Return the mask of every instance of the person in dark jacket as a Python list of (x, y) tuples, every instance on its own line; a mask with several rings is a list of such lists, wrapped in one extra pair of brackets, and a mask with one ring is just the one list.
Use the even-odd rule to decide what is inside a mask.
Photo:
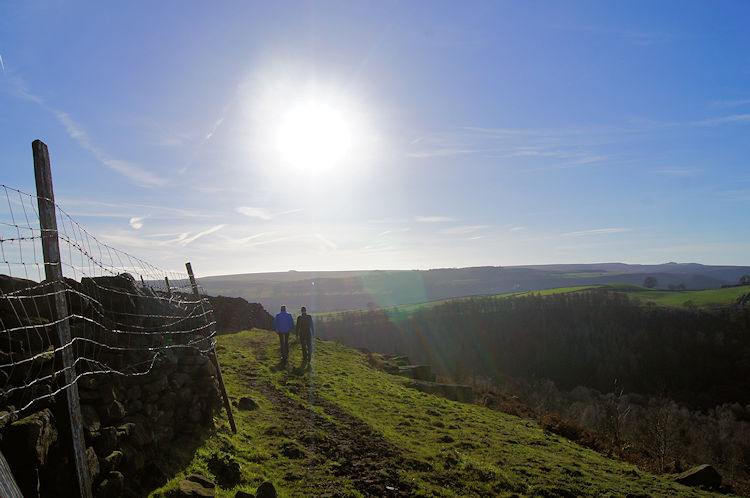
[(287, 362), (289, 351), (288, 341), (290, 332), (295, 326), (294, 319), (291, 314), (286, 311), (286, 306), (281, 306), (280, 312), (275, 317), (273, 323), (274, 330), (278, 333), (280, 342), (281, 358), (282, 364)]
[(303, 364), (309, 364), (311, 360), (312, 338), (314, 331), (314, 327), (312, 317), (306, 313), (306, 307), (301, 307), (301, 315), (298, 317), (296, 327), (296, 333), (300, 340), (303, 358)]

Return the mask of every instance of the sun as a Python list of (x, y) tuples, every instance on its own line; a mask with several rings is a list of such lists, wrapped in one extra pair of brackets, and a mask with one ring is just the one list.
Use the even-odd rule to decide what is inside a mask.
[(282, 161), (296, 169), (318, 171), (331, 169), (342, 165), (352, 145), (352, 124), (343, 109), (324, 102), (307, 101), (293, 106), (283, 113), (275, 133), (275, 146)]

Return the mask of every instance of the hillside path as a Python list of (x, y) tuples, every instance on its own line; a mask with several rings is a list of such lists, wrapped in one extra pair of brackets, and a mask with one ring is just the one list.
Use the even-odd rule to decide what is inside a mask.
[[(338, 462), (336, 476), (349, 480), (357, 491), (367, 496), (410, 496), (411, 483), (402, 481), (395, 469), (401, 467), (393, 462), (408, 462), (399, 449), (359, 419), (346, 412), (339, 406), (315, 395), (314, 376), (311, 371), (275, 364), (265, 353), (269, 338), (257, 337), (250, 342), (251, 350), (257, 361), (256, 365), (249, 365), (245, 376), (248, 387), (260, 392), (273, 404), (279, 414), (278, 425), (268, 429), (266, 433), (271, 433), (283, 441), (279, 448), (281, 454), (289, 458), (304, 458), (308, 461), (304, 466), (309, 469), (306, 476), (291, 472), (284, 475), (287, 480), (314, 479), (321, 474), (312, 469), (330, 461)], [(262, 377), (257, 370), (264, 364), (276, 372), (283, 370), (285, 375), (281, 383), (289, 392), (308, 400), (308, 406)], [(335, 496), (341, 493), (335, 479), (321, 479), (317, 477), (316, 486), (321, 496)], [(324, 415), (317, 414), (309, 405), (323, 409)]]

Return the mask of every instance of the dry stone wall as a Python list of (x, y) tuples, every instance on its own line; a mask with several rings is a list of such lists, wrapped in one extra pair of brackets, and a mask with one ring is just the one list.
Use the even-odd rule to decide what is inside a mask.
[[(139, 346), (141, 350), (102, 350), (95, 359), (110, 366), (110, 373), (99, 372), (81, 377), (78, 382), (87, 457), (94, 495), (100, 497), (138, 496), (146, 489), (163, 481), (168, 474), (165, 463), (189, 456), (206, 430), (211, 427), (214, 413), (221, 406), (215, 366), (203, 347), (182, 345), (183, 336), (165, 338), (145, 334), (141, 337), (118, 337), (119, 346)], [(74, 496), (77, 489), (68, 417), (64, 390), (55, 396), (45, 396), (64, 386), (59, 361), (52, 352), (56, 338), (49, 287), (33, 282), (0, 275), (0, 364), (7, 365), (19, 357), (29, 358), (42, 353), (38, 358), (0, 370), (0, 442), (0, 446), (25, 497), (48, 496)], [(174, 311), (159, 305), (159, 299), (149, 299), (149, 290), (136, 285), (129, 275), (66, 283), (75, 290), (70, 301), (72, 337), (85, 333), (96, 340), (108, 340), (107, 325), (135, 330), (150, 330), (159, 327), (160, 317), (174, 317)], [(18, 305), (3, 300), (9, 295), (17, 295), (26, 293), (22, 314)], [(188, 315), (179, 326), (200, 329), (199, 320)], [(27, 389), (12, 390), (14, 386), (48, 376)], [(99, 324), (94, 327), (82, 317), (99, 316)], [(30, 399), (39, 399), (25, 411), (18, 410)], [(9, 333), (17, 328), (32, 325), (24, 334)], [(136, 366), (132, 368), (112, 368), (111, 365)], [(88, 297), (97, 288), (96, 300)], [(86, 370), (86, 365), (79, 365), (79, 373)], [(167, 345), (187, 346), (162, 348)]]
[(273, 317), (259, 303), (250, 303), (242, 298), (237, 298), (221, 296), (209, 296), (209, 300), (213, 308), (216, 322), (217, 332), (220, 334), (237, 332), (243, 330), (249, 330), (253, 328), (272, 329)]

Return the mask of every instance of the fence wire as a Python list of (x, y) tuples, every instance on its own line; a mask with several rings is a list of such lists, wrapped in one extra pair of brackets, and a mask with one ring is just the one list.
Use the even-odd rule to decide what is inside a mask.
[[(43, 404), (49, 404), (54, 396), (68, 387), (62, 360), (62, 351), (68, 349), (72, 355), (73, 382), (91, 375), (141, 376), (148, 374), (161, 361), (167, 361), (173, 350), (188, 348), (205, 354), (213, 348), (216, 326), (208, 299), (195, 297), (187, 274), (165, 271), (145, 261), (105, 244), (87, 231), (57, 204), (56, 211), (63, 283), (46, 281), (37, 197), (1, 184), (0, 193), (4, 198), (0, 207), (0, 427)], [(59, 345), (57, 327), (65, 323), (70, 327), (71, 341)], [(57, 316), (55, 300), (63, 294), (68, 305), (66, 316)]]

